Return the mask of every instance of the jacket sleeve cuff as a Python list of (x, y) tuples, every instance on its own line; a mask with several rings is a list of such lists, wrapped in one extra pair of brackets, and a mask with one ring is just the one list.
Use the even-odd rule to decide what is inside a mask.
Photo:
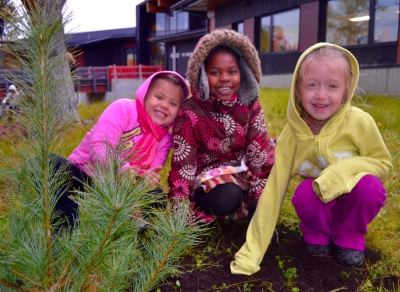
[(340, 178), (336, 176), (334, 172), (330, 171), (329, 169), (325, 169), (317, 179), (315, 179), (312, 185), (314, 191), (318, 196), (324, 203), (328, 203), (345, 193), (345, 189)]
[(232, 274), (238, 274), (247, 275), (249, 276), (253, 274), (258, 271), (259, 271), (260, 268), (253, 270), (255, 271), (250, 271), (245, 269), (241, 269), (241, 267), (235, 262), (237, 261), (232, 261), (230, 264), (230, 269)]

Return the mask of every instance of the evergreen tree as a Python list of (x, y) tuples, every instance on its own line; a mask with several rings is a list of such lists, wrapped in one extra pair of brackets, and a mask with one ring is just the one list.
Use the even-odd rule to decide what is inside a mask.
[[(0, 152), (0, 177), (8, 182), (7, 195), (10, 203), (0, 222), (0, 291), (149, 291), (160, 285), (165, 278), (178, 272), (180, 257), (189, 247), (200, 243), (200, 236), (206, 232), (206, 227), (193, 226), (189, 204), (185, 201), (180, 201), (165, 210), (152, 209), (151, 187), (143, 180), (119, 169), (124, 162), (119, 160), (118, 150), (108, 147), (107, 162), (100, 162), (93, 167), (93, 182), (85, 184), (85, 191), (76, 193), (75, 199), (79, 206), (79, 218), (74, 226), (63, 227), (64, 220), (54, 208), (60, 193), (60, 187), (69, 181), (66, 169), (56, 169), (54, 153), (59, 153), (64, 144), (62, 139), (69, 122), (58, 114), (62, 110), (65, 99), (71, 98), (69, 91), (60, 90), (65, 82), (65, 74), (54, 74), (54, 69), (64, 63), (66, 56), (64, 52), (55, 53), (59, 44), (64, 42), (62, 31), (66, 20), (59, 13), (57, 4), (45, 6), (47, 17), (43, 17), (43, 6), (32, 4), (25, 20), (15, 25), (24, 35), (9, 51), (20, 62), (24, 75), (9, 76), (18, 87), (24, 90), (28, 98), (19, 100), (19, 105), (23, 110), (22, 114), (15, 113), (20, 124), (28, 133), (16, 146), (14, 155), (8, 156)], [(145, 223), (147, 227), (143, 233), (140, 227)]]

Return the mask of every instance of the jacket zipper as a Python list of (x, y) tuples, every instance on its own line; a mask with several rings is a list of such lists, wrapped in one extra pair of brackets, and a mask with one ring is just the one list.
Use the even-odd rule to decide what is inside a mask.
[(315, 135), (315, 140), (316, 152), (318, 160), (319, 160), (320, 156), (319, 145), (320, 140), (319, 142), (319, 135)]

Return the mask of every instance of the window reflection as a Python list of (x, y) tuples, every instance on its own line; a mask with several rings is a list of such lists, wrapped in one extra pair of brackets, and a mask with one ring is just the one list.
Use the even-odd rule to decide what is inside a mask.
[[(373, 40), (374, 43), (389, 42), (397, 41), (398, 35), (399, 11), (399, 0), (328, 0), (326, 41), (342, 46), (366, 44)], [(373, 36), (369, 37), (369, 26), (371, 22), (370, 15), (370, 1), (374, 1), (374, 11), (371, 11), (374, 17), (373, 28)]]
[[(273, 52), (280, 52), (285, 51), (298, 50), (299, 36), (299, 28), (300, 10), (298, 9), (288, 11), (261, 18), (260, 25), (260, 52), (271, 52), (271, 48)], [(270, 38), (272, 33), (272, 39)], [(272, 43), (272, 49), (270, 44)], [(273, 28), (271, 31), (271, 27)]]
[(178, 12), (178, 16), (177, 29), (179, 31), (185, 31), (189, 29), (189, 16), (188, 12), (180, 12), (179, 14)]
[(164, 60), (165, 50), (165, 44), (163, 43), (151, 43), (151, 62), (149, 62), (153, 65), (163, 65), (165, 64)]
[(162, 13), (156, 13), (156, 24), (155, 31), (159, 32), (167, 30), (166, 29), (166, 14)]
[(182, 12), (178, 13), (174, 12), (173, 16), (171, 16), (169, 17), (170, 21), (169, 33), (171, 34), (178, 33), (183, 31), (187, 31), (189, 28), (189, 14), (186, 12)]
[(271, 17), (269, 16), (265, 17), (264, 16), (261, 20), (260, 29), (260, 47), (259, 49), (261, 53), (270, 52), (270, 29)]
[(369, 0), (328, 0), (327, 15), (327, 29), (326, 38), (327, 42), (333, 43), (342, 46), (351, 45), (368, 44), (369, 12)]
[(397, 41), (398, 35), (399, 6), (399, 1), (393, 0), (376, 0), (375, 5), (375, 13), (374, 36), (374, 43)]
[(293, 50), (298, 50), (299, 34), (299, 16), (300, 12), (299, 9), (289, 11), (273, 15), (273, 45), (274, 43), (273, 51), (275, 52)]
[(237, 32), (241, 34), (244, 34), (244, 23), (242, 22), (240, 23), (238, 23), (237, 26)]

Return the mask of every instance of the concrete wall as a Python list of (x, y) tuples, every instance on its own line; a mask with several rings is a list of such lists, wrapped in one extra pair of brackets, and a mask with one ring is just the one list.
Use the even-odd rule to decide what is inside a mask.
[[(375, 93), (389, 95), (400, 96), (400, 67), (394, 67), (392, 68), (368, 69), (364, 69), (360, 70), (360, 77), (358, 87), (366, 93)], [(263, 76), (261, 82), (260, 87), (281, 88), (290, 88), (292, 79), (292, 74), (286, 74), (284, 75), (273, 75)]]

